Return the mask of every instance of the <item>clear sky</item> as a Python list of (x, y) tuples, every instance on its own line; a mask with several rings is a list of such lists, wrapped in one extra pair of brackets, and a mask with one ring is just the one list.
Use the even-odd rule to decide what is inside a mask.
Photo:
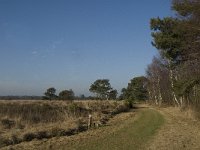
[(136, 76), (144, 75), (146, 67), (151, 61), (152, 57), (156, 54), (156, 50), (152, 47), (149, 23), (150, 18), (160, 16), (160, 17), (172, 15), (170, 8), (171, 0), (0, 0), (0, 95), (42, 95), (48, 87), (54, 87), (59, 91), (65, 89), (73, 89), (76, 95), (83, 94), (90, 94), (88, 90), (91, 84), (97, 79), (109, 79), (112, 86), (119, 91), (128, 84), (129, 80)]

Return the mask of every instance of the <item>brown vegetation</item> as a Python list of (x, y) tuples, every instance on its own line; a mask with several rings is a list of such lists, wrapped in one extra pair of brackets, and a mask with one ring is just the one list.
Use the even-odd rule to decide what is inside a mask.
[(58, 136), (69, 136), (85, 130), (87, 130), (87, 123), (88, 115), (92, 114), (94, 122), (101, 122), (101, 125), (106, 123), (110, 117), (123, 111), (128, 111), (128, 106), (124, 102), (108, 101), (75, 101), (73, 102), (57, 101), (2, 101), (0, 103), (0, 147), (10, 145), (17, 144), (23, 141), (30, 141), (34, 139), (39, 139), (50, 138)]

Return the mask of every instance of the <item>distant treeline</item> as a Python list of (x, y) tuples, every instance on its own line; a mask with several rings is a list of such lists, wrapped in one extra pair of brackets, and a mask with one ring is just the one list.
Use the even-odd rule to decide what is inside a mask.
[[(41, 100), (45, 98), (42, 96), (0, 96), (0, 100)], [(88, 96), (89, 97), (82, 95), (78, 96), (74, 96), (74, 99), (77, 100), (96, 100), (96, 97)]]
[(41, 100), (42, 98), (42, 96), (0, 96), (0, 100)]

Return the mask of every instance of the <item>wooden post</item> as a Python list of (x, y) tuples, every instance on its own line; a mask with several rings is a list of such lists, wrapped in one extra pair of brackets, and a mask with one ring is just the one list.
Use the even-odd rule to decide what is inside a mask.
[(89, 114), (88, 123), (88, 130), (92, 125), (92, 116), (93, 115)]

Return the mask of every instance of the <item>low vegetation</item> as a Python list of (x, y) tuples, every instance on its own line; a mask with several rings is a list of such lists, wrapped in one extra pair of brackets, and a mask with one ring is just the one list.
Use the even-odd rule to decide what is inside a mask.
[(97, 122), (102, 125), (104, 124), (114, 115), (124, 111), (127, 111), (129, 108), (127, 104), (123, 102), (109, 101), (76, 101), (72, 102), (64, 101), (1, 101), (0, 104), (0, 147), (10, 145), (17, 144), (23, 141), (30, 141), (36, 139), (51, 138), (57, 136), (69, 136), (85, 130), (87, 130), (88, 116), (90, 114), (92, 115), (94, 123)]

